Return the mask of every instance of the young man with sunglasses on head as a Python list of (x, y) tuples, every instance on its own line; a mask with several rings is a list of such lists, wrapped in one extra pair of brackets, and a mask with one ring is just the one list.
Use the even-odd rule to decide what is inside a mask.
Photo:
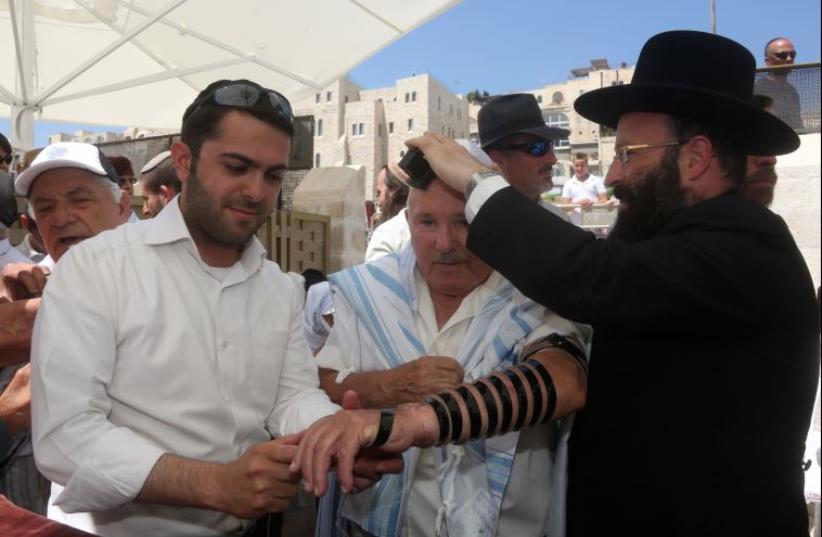
[[(773, 99), (772, 112), (795, 129), (800, 129), (804, 126), (801, 119), (801, 108), (799, 96), (797, 90), (788, 80), (789, 69), (784, 68), (769, 71), (766, 76), (756, 80), (755, 84), (754, 93), (767, 96)], [(767, 43), (764, 50), (765, 57), (764, 62), (767, 67), (776, 68), (793, 65), (797, 54), (795, 47), (789, 39), (782, 37), (776, 37)]]
[(287, 165), (294, 127), (291, 106), (283, 96), (247, 80), (222, 80), (207, 86), (184, 113), (180, 140), (171, 147), (171, 155), (183, 191), (155, 217), (85, 241), (68, 252), (46, 288), (34, 333), (32, 385), (33, 434), (37, 464), (53, 482), (49, 516), (102, 536), (173, 535), (177, 536), (268, 535), (269, 519), (255, 519), (284, 509), (296, 492), (299, 476), (287, 470), (297, 443), (293, 434), (338, 409), (318, 387), (317, 370), (302, 333), (302, 300), (293, 284), (266, 255), (254, 233), (273, 210)]
[(568, 136), (570, 131), (547, 126), (534, 96), (530, 94), (512, 94), (495, 98), (481, 108), (478, 115), (478, 124), (481, 147), (498, 167), (506, 181), (515, 189), (528, 198), (539, 203), (559, 216), (567, 219), (564, 213), (552, 205), (541, 203), (541, 195), (552, 188), (553, 167), (557, 161), (553, 148), (556, 141)]

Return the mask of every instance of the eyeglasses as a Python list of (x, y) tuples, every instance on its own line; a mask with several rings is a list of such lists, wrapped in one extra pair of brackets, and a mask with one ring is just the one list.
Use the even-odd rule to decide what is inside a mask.
[(553, 140), (548, 140), (546, 141), (537, 141), (519, 144), (514, 144), (504, 147), (505, 150), (513, 150), (522, 152), (534, 157), (540, 157), (545, 155), (550, 152), (553, 152), (554, 146)]
[(278, 92), (247, 83), (238, 82), (224, 85), (213, 90), (210, 95), (206, 95), (198, 105), (189, 112), (189, 116), (209, 102), (217, 105), (244, 108), (252, 108), (266, 105), (281, 117), (293, 124), (293, 111), (288, 99)]
[(796, 51), (785, 51), (781, 52), (776, 52), (771, 55), (780, 60), (784, 61), (791, 60), (795, 59), (796, 55)]
[(658, 144), (647, 144), (627, 145), (620, 148), (616, 149), (616, 155), (622, 166), (625, 167), (629, 162), (631, 157), (637, 152), (649, 149), (655, 148), (675, 146), (682, 145), (688, 141), (676, 141), (674, 142), (670, 142)]
[(4, 155), (0, 158), (0, 162), (4, 162), (5, 164), (10, 165), (11, 164), (13, 159), (13, 155), (9, 154), (10, 155)]

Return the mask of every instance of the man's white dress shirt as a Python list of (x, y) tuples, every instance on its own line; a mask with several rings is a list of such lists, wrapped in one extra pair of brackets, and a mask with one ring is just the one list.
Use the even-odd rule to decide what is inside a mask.
[(35, 324), (32, 349), (32, 419), (36, 462), (53, 484), (49, 517), (103, 536), (120, 537), (158, 535), (232, 535), (243, 531), (249, 523), (219, 512), (203, 509), (134, 502), (156, 461), (164, 452), (197, 460), (228, 463), (237, 459), (253, 444), (298, 431), (338, 409), (318, 387), (317, 370), (302, 333), (302, 303), (293, 284), (276, 264), (265, 260), (263, 246), (253, 237), (246, 245), (239, 261), (229, 268), (215, 269), (202, 262), (175, 199), (154, 219), (109, 230), (70, 249), (49, 281)]
[[(561, 521), (549, 520), (550, 517), (564, 516), (563, 505), (552, 504), (552, 490), (556, 490), (556, 479), (565, 480), (564, 472), (560, 477), (555, 470), (555, 449), (562, 438), (556, 421), (539, 427), (521, 430), (508, 487), (503, 497), (497, 536), (542, 536), (555, 524), (561, 525)], [(499, 273), (492, 272), (488, 279), (463, 299), (458, 309), (442, 327), (438, 329), (434, 307), (428, 287), (416, 268), (414, 278), (419, 309), (415, 312), (416, 332), (428, 355), (454, 357), (458, 355), (469, 326), (489, 298), (505, 280)], [(443, 501), (437, 484), (433, 448), (424, 449), (416, 467), (402, 531), (402, 537), (434, 537), (437, 519), (437, 512)], [(316, 357), (320, 367), (341, 371), (337, 383), (349, 374), (359, 371), (359, 363), (368, 359), (360, 356), (363, 348), (359, 341), (356, 315), (345, 300), (335, 300), (335, 322), (325, 345)], [(577, 325), (553, 313), (548, 313), (543, 324), (528, 334), (527, 343), (555, 332), (574, 337), (582, 343), (588, 335), (588, 327)], [(363, 533), (354, 528), (355, 535)]]
[(410, 230), (406, 214), (408, 208), (403, 208), (399, 213), (377, 227), (374, 231), (368, 244), (364, 260), (368, 262), (381, 257), (400, 250), (410, 243)]

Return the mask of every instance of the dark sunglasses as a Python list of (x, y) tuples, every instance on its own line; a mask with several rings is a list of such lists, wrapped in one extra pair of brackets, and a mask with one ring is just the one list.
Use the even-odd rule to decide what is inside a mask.
[(288, 100), (278, 92), (246, 83), (238, 82), (224, 85), (215, 89), (200, 102), (198, 106), (189, 113), (190, 116), (195, 111), (209, 103), (224, 106), (243, 108), (251, 108), (261, 106), (267, 106), (289, 123), (293, 123), (293, 110)]
[(10, 165), (11, 164), (13, 159), (13, 155), (9, 154), (2, 157), (0, 157), (0, 162), (4, 162), (5, 164)]
[(786, 51), (782, 52), (777, 52), (772, 54), (772, 55), (780, 60), (785, 61), (789, 59), (793, 60), (796, 56), (796, 51)]
[(515, 144), (509, 145), (504, 148), (506, 150), (513, 150), (522, 152), (534, 157), (540, 157), (545, 155), (548, 153), (553, 151), (554, 147), (554, 143), (551, 139), (547, 141), (537, 141), (519, 144)]

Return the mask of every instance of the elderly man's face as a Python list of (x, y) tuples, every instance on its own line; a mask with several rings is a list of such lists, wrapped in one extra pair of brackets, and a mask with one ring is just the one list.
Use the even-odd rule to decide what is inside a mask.
[[(519, 148), (515, 149), (499, 150), (493, 149), (488, 152), (492, 160), (498, 165), (506, 180), (512, 187), (530, 199), (537, 200), (541, 194), (552, 187), (552, 167), (558, 162), (552, 149), (541, 156), (534, 156)], [(504, 147), (519, 146), (532, 142), (544, 141), (540, 137), (530, 134), (517, 134), (512, 136), (505, 140)]]
[(48, 252), (57, 261), (72, 246), (103, 231), (114, 228), (127, 220), (129, 212), (127, 195), (120, 195), (118, 202), (113, 199), (112, 190), (101, 184), (92, 172), (76, 168), (57, 168), (42, 173), (35, 180), (30, 190), (29, 201), (33, 209), (37, 225)]
[(464, 297), (487, 279), (492, 269), (465, 248), (468, 226), (464, 214), (465, 204), (463, 196), (447, 187), (440, 179), (434, 179), (426, 190), (412, 189), (409, 196), (407, 217), (409, 222), (412, 246), (417, 259), (417, 267), (433, 294)]
[(773, 200), (775, 185), (777, 181), (777, 175), (775, 169), (777, 160), (775, 156), (757, 156), (749, 155), (747, 158), (747, 167), (746, 176), (740, 189), (742, 196), (749, 200), (769, 207)]

